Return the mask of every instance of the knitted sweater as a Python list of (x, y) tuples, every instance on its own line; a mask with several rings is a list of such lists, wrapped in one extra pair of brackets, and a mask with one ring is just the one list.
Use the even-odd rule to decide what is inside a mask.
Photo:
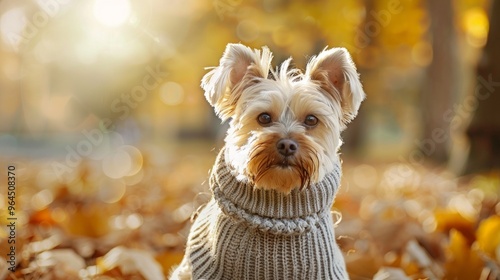
[(302, 190), (295, 189), (288, 195), (271, 190), (256, 189), (251, 185), (237, 181), (224, 161), (223, 151), (220, 152), (210, 178), (210, 187), (214, 197), (199, 214), (192, 227), (187, 243), (186, 256), (190, 259), (192, 270), (192, 279), (219, 280), (245, 280), (249, 279), (262, 280), (295, 279), (299, 280), (320, 279), (348, 279), (343, 256), (335, 241), (333, 220), (331, 214), (331, 206), (340, 182), (340, 164), (320, 182)]

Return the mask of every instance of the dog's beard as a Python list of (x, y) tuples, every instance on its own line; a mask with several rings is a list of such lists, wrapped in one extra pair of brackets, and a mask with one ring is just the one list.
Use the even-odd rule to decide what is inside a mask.
[(291, 137), (297, 144), (299, 148), (296, 154), (287, 157), (280, 154), (276, 148), (276, 143), (282, 138), (280, 135), (272, 134), (261, 134), (250, 146), (245, 173), (246, 177), (258, 188), (274, 189), (288, 194), (293, 188), (305, 188), (318, 181), (318, 176), (319, 160), (318, 155), (320, 151), (319, 147), (315, 147), (314, 143), (304, 135), (296, 135)]

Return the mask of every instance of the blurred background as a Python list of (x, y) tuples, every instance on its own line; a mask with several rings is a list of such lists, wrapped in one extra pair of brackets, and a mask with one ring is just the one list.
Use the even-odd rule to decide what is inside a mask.
[[(216, 118), (199, 85), (207, 67), (216, 66), (227, 43), (240, 42), (255, 49), (267, 45), (274, 54), (274, 66), (292, 56), (297, 67), (304, 69), (308, 59), (326, 47), (344, 46), (352, 53), (368, 98), (343, 136), (344, 183), (335, 206), (344, 218), (336, 231), (346, 238), (338, 240), (346, 255), (352, 279), (368, 279), (383, 274), (432, 279), (499, 279), (500, 247), (500, 174), (500, 97), (497, 91), (500, 85), (500, 3), (493, 0), (351, 0), (347, 1), (221, 0), (208, 1), (152, 0), (0, 0), (0, 161), (5, 170), (11, 164), (17, 169), (18, 269), (13, 275), (0, 265), (0, 278), (47, 276), (51, 279), (90, 278), (102, 275), (123, 279), (129, 276), (157, 279), (139, 268), (131, 272), (119, 267), (124, 261), (109, 257), (118, 248), (135, 260), (151, 255), (151, 263), (157, 263), (165, 274), (180, 260), (192, 213), (211, 197), (205, 182), (228, 126)], [(67, 262), (69, 254), (75, 265), (56, 270), (53, 265)], [(7, 207), (7, 194), (0, 191), (0, 209)], [(7, 223), (3, 211), (0, 223)], [(0, 180), (7, 182), (5, 171)], [(0, 231), (0, 239), (8, 236)]]

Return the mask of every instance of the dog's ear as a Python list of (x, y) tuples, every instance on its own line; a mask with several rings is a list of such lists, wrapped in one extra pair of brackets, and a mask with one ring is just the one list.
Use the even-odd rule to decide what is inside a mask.
[(344, 48), (333, 48), (331, 49), (326, 49), (316, 56), (311, 58), (306, 67), (306, 76), (318, 83), (321, 88), (337, 102), (341, 103), (342, 113), (341, 120), (343, 124), (343, 128), (356, 116), (361, 103), (364, 99), (365, 95), (355, 66), (348, 51)]
[(262, 51), (258, 50), (253, 50), (241, 44), (228, 44), (224, 53), (220, 61), (220, 65), (214, 68), (202, 78), (201, 86), (205, 91), (205, 96), (208, 101), (214, 108), (216, 113), (223, 121), (231, 117), (234, 111), (237, 102), (243, 90), (247, 87), (258, 82), (263, 78), (267, 78), (272, 58), (272, 55), (267, 47), (263, 47)]

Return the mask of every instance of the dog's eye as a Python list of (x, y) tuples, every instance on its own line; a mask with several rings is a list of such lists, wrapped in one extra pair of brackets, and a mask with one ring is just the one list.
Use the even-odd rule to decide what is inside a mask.
[(271, 116), (267, 113), (261, 113), (258, 117), (257, 119), (259, 123), (259, 124), (263, 125), (267, 125), (271, 123), (272, 121), (272, 120)]
[(313, 115), (309, 115), (305, 117), (304, 124), (309, 127), (313, 127), (317, 125), (318, 123), (318, 118)]

